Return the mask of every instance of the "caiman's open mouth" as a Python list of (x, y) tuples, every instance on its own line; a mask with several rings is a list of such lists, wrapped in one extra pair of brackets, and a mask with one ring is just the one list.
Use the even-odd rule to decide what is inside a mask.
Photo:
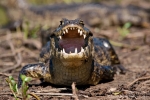
[(54, 57), (58, 58), (59, 59), (66, 59), (71, 60), (71, 58), (75, 60), (77, 58), (82, 58), (77, 60), (79, 60), (84, 59), (88, 57), (90, 57), (91, 53), (92, 49), (93, 51), (92, 40), (92, 34), (84, 25), (83, 21), (77, 19), (75, 20), (71, 20), (63, 19), (60, 23), (59, 27), (51, 34), (51, 45), (55, 52), (51, 52), (53, 56), (54, 53)]
[(63, 58), (73, 58), (71, 57), (78, 58), (85, 58), (85, 54), (87, 57), (90, 51), (90, 47), (87, 42), (88, 42), (89, 35), (89, 31), (86, 31), (85, 29), (78, 25), (74, 24), (70, 24), (68, 25), (67, 25), (60, 30), (59, 30), (58, 34), (59, 33), (58, 37), (59, 39), (58, 44), (59, 48), (58, 53), (61, 55), (63, 55)]
[(85, 45), (85, 40), (84, 40), (86, 37), (86, 35), (83, 29), (80, 27), (76, 25), (68, 25), (68, 26), (63, 28), (62, 31), (62, 35), (58, 37), (60, 38), (59, 42), (59, 46), (61, 49), (63, 53), (67, 53), (70, 54), (74, 53), (76, 54), (84, 51), (84, 49), (83, 49)]

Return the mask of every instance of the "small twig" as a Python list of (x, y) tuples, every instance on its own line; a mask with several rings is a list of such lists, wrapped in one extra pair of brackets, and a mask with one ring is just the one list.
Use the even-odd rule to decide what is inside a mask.
[(40, 95), (47, 95), (56, 96), (60, 96), (58, 95), (63, 96), (72, 96), (74, 94), (64, 93), (35, 93), (33, 94)]
[(0, 66), (13, 66), (14, 64), (14, 62), (0, 62)]
[(8, 93), (0, 93), (0, 95), (12, 95), (12, 92)]
[(135, 55), (143, 51), (144, 49), (144, 52), (149, 52), (149, 49), (146, 49), (150, 47), (146, 46), (141, 46), (139, 49), (134, 51), (125, 53), (120, 56), (120, 58), (123, 58), (127, 57), (131, 55)]
[(32, 57), (37, 58), (38, 57), (37, 54), (36, 54), (31, 50), (28, 49), (24, 47), (20, 47), (22, 48), (16, 49), (16, 52), (25, 52), (29, 54), (31, 58)]
[[(11, 34), (11, 38), (16, 39), (18, 39), (22, 40), (23, 39), (23, 35), (21, 34)], [(5, 38), (7, 34), (5, 34), (11, 32), (7, 30), (8, 31), (4, 33), (4, 37), (3, 35), (2, 37), (0, 33), (0, 43), (3, 42), (7, 41), (7, 39), (5, 39)], [(1, 30), (0, 29), (0, 31), (1, 31)]]
[(13, 57), (14, 55), (12, 53), (8, 53), (6, 54), (2, 54), (1, 53), (0, 58), (10, 57)]
[(139, 46), (134, 46), (122, 43), (113, 41), (111, 40), (109, 40), (111, 44), (115, 46), (128, 48), (133, 49), (139, 49), (141, 47)]
[(8, 77), (12, 75), (11, 74), (1, 73), (0, 71), (0, 75)]
[(15, 69), (21, 65), (22, 59), (21, 54), (19, 53), (16, 55), (18, 56), (17, 60), (17, 64), (12, 67), (6, 68), (1, 72), (4, 72)]
[(36, 95), (33, 93), (29, 93), (29, 95), (33, 96), (33, 97), (37, 99), (35, 100), (40, 100), (40, 98)]
[(126, 90), (125, 90), (120, 91), (124, 94), (132, 94), (133, 92), (134, 91)]
[[(42, 92), (46, 93), (55, 92), (56, 93), (57, 91), (57, 93), (63, 90), (68, 90), (65, 88), (60, 88), (56, 89), (45, 90), (35, 91), (38, 93)], [(33, 92), (34, 92), (34, 91), (33, 90)]]
[(150, 45), (150, 43), (148, 43), (147, 38), (148, 37), (147, 34), (144, 34), (143, 39), (144, 44), (146, 44)]
[[(13, 44), (11, 40), (11, 34), (9, 32), (7, 35), (7, 41), (11, 49), (13, 55), (14, 55), (16, 54), (14, 45)], [(15, 60), (17, 60), (16, 56), (15, 56)]]
[(76, 90), (75, 83), (73, 82), (71, 86), (72, 86), (72, 88), (73, 96), (71, 96), (75, 98), (75, 100), (79, 100), (77, 95)]
[(3, 72), (4, 72), (15, 69), (19, 66), (21, 65), (22, 60), (21, 53), (20, 52), (16, 53), (15, 48), (12, 42), (11, 41), (11, 36), (9, 32), (7, 35), (7, 40), (12, 52), (12, 53), (14, 56), (17, 63), (17, 64), (12, 67), (7, 68), (2, 71)]
[(24, 42), (24, 44), (31, 46), (39, 50), (40, 50), (42, 46), (41, 42), (38, 41), (33, 39), (25, 39)]
[[(0, 95), (13, 95), (11, 91), (10, 93), (0, 93)], [(22, 97), (21, 96), (17, 96), (18, 99), (19, 97), (19, 100), (22, 100)]]
[(127, 86), (128, 88), (132, 86), (138, 81), (146, 80), (150, 79), (150, 76), (146, 77), (142, 77), (137, 79), (132, 82)]
[(148, 80), (142, 83), (143, 85), (150, 84), (150, 80)]

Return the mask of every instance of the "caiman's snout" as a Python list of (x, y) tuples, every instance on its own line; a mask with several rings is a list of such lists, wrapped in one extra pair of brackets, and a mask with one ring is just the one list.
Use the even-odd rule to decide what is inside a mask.
[(90, 31), (86, 28), (85, 29), (83, 21), (79, 20), (71, 20), (63, 19), (61, 22), (61, 23), (57, 29), (55, 30), (53, 34), (56, 38), (55, 43), (57, 46), (53, 47), (56, 48), (56, 56), (59, 55), (57, 56), (61, 59), (66, 59), (70, 60), (72, 59), (77, 60), (75, 59), (80, 60), (81, 60), (85, 59), (90, 56), (87, 54), (91, 54), (90, 52), (92, 48), (90, 44), (89, 46), (89, 38), (92, 36)]

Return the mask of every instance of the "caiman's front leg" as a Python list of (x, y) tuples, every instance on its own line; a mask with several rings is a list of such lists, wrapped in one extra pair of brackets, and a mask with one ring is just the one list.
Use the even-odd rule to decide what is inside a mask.
[(99, 66), (101, 65), (95, 66), (97, 65), (96, 61), (94, 65), (94, 70), (91, 75), (91, 77), (89, 81), (89, 84), (96, 85), (97, 84), (102, 80), (112, 80), (114, 76), (115, 72), (112, 66)]
[(122, 66), (121, 65), (119, 59), (112, 46), (106, 39), (99, 38), (95, 38), (93, 39), (94, 49), (94, 54), (93, 52), (94, 56), (93, 60), (94, 62), (94, 69), (93, 69), (94, 71), (92, 73), (91, 78), (89, 82), (89, 83), (94, 85), (98, 84), (100, 80), (112, 80), (114, 76), (115, 72), (116, 74), (116, 65), (117, 67), (117, 68), (121, 70), (121, 72), (124, 71), (124, 67)]
[(18, 85), (19, 89), (22, 84), (22, 81), (20, 77), (21, 74), (25, 75), (29, 77), (41, 79), (44, 79), (45, 81), (49, 81), (51, 77), (50, 74), (49, 69), (50, 65), (49, 60), (50, 62), (50, 42), (49, 42), (45, 45), (46, 46), (42, 48), (42, 50), (40, 54), (39, 61), (41, 63), (33, 64), (29, 64), (23, 67), (19, 74), (18, 81)]
[(48, 70), (47, 68), (43, 63), (40, 63), (36, 64), (29, 64), (23, 67), (19, 74), (18, 81), (18, 88), (20, 88), (22, 84), (22, 81), (20, 77), (22, 75), (26, 75), (28, 77), (36, 78), (40, 79), (49, 80), (51, 77), (49, 72), (49, 68)]

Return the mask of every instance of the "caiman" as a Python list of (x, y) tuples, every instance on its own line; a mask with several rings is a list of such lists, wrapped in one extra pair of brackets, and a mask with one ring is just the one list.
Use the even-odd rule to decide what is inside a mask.
[(62, 85), (69, 86), (74, 82), (78, 85), (94, 85), (98, 84), (101, 80), (112, 80), (116, 71), (117, 67), (118, 68), (123, 72), (124, 72), (124, 68), (121, 64), (117, 55), (114, 50), (112, 46), (107, 39), (93, 37), (92, 33), (89, 29), (84, 26), (84, 22), (81, 20), (77, 19), (73, 20), (63, 19), (60, 22), (60, 24), (56, 29), (50, 36), (50, 40), (42, 50), (40, 54), (39, 61), (39, 63), (25, 65), (20, 72), (18, 79), (18, 87), (22, 86), (22, 81), (20, 77), (21, 74), (31, 77), (41, 79), (47, 82), (57, 85)]

